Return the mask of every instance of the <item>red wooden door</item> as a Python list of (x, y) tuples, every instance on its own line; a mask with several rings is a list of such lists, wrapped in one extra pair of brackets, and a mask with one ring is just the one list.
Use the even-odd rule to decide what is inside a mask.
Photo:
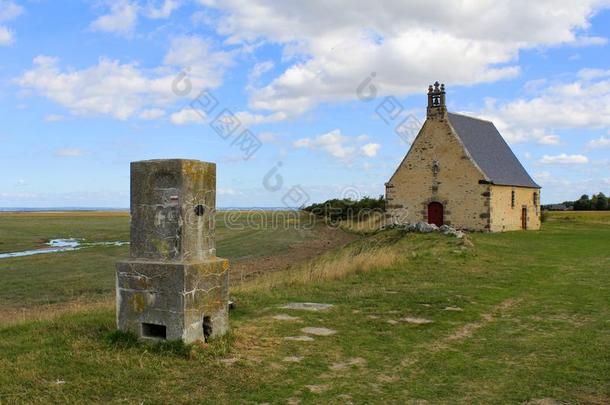
[(527, 208), (522, 208), (521, 219), (522, 229), (526, 230), (527, 228)]
[(438, 202), (431, 202), (428, 206), (428, 223), (433, 224), (439, 226), (443, 225), (443, 205)]

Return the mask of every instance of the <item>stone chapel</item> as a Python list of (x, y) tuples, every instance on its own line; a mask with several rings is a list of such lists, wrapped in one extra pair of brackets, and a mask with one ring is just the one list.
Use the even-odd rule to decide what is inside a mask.
[(410, 223), (422, 221), (440, 226), (444, 224), (458, 229), (493, 232), (516, 230), (536, 230), (540, 228), (540, 186), (533, 181), (492, 122), (447, 111), (445, 86), (436, 82), (428, 91), (427, 118), (407, 154), (386, 185), (387, 214), (396, 223)]

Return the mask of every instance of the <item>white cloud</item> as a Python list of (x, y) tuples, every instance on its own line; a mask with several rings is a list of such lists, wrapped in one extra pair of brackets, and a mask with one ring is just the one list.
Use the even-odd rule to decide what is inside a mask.
[(83, 155), (83, 151), (79, 149), (75, 148), (62, 148), (64, 149), (59, 149), (54, 152), (55, 156), (64, 157), (78, 157)]
[(582, 36), (577, 38), (569, 44), (572, 46), (577, 47), (598, 46), (602, 46), (608, 44), (608, 39), (603, 37), (591, 36)]
[(346, 145), (350, 139), (342, 134), (338, 128), (334, 130), (318, 136), (314, 138), (303, 138), (296, 141), (293, 145), (296, 148), (320, 149), (326, 152), (332, 156), (339, 159), (346, 159), (352, 155), (356, 148)]
[(10, 21), (20, 16), (23, 12), (23, 8), (17, 4), (13, 1), (9, 0), (0, 0), (0, 22)]
[(258, 135), (258, 137), (261, 142), (268, 143), (276, 142), (278, 139), (278, 138), (277, 134), (270, 132), (263, 132)]
[[(530, 141), (534, 141), (541, 145), (557, 146), (561, 144), (561, 138), (555, 134), (549, 133), (547, 128), (543, 127), (541, 128), (534, 125), (530, 125), (522, 121), (519, 116), (514, 116), (507, 113), (499, 107), (488, 104), (484, 111), (477, 113), (468, 112), (464, 114), (477, 116), (493, 122), (505, 140), (509, 143), (516, 143)], [(531, 111), (527, 113), (535, 114), (536, 112)]]
[[(231, 55), (221, 51), (213, 51), (208, 41), (196, 36), (174, 38), (161, 66), (151, 69), (143, 69), (136, 63), (122, 63), (117, 60), (101, 58), (98, 64), (78, 70), (63, 70), (57, 58), (40, 55), (34, 59), (34, 66), (15, 81), (26, 91), (41, 95), (69, 109), (72, 114), (81, 116), (106, 115), (122, 120), (141, 114), (150, 116), (150, 110), (166, 108), (181, 99), (185, 95), (174, 92), (177, 86), (181, 91), (190, 85), (190, 89), (215, 88), (221, 84), (225, 69), (232, 61)], [(177, 74), (187, 71), (187, 76), (182, 78)], [(180, 79), (180, 83), (175, 82)]]
[(529, 127), (543, 128), (547, 127), (566, 128), (579, 128), (586, 127), (593, 128), (605, 126), (610, 124), (610, 78), (596, 81), (585, 81), (581, 80), (548, 86), (538, 96), (528, 99), (518, 99), (500, 107), (500, 114), (514, 122)]
[(196, 124), (203, 123), (205, 120), (200, 111), (197, 111), (191, 108), (186, 108), (174, 113), (170, 116), (170, 120), (173, 124), (178, 125)]
[(547, 171), (532, 174), (535, 181), (542, 186), (542, 197), (545, 203), (557, 203), (568, 200), (573, 200), (577, 199), (583, 194), (588, 194), (597, 193), (600, 191), (605, 191), (604, 186), (609, 184), (606, 179), (597, 175), (593, 174), (586, 178), (572, 178), (563, 174), (556, 175)]
[(590, 149), (598, 149), (610, 147), (610, 139), (605, 136), (601, 136), (600, 138), (593, 140), (589, 141), (587, 144), (587, 148)]
[(579, 71), (577, 75), (580, 79), (587, 80), (600, 79), (598, 78), (610, 77), (610, 69), (608, 70), (599, 69), (593, 68), (584, 68)]
[(292, 143), (293, 147), (314, 150), (319, 150), (324, 152), (339, 160), (350, 164), (356, 156), (358, 151), (364, 156), (368, 157), (372, 157), (376, 156), (381, 146), (379, 144), (371, 143), (357, 147), (358, 143), (365, 141), (369, 138), (363, 135), (352, 137), (343, 135), (339, 129), (336, 129), (327, 133), (311, 138), (302, 138)]
[(2, 26), (0, 26), (0, 46), (4, 46), (11, 45), (14, 41), (14, 36), (13, 32), (6, 27)]
[[(283, 60), (291, 63), (286, 70), (265, 86), (252, 89), (251, 108), (300, 113), (322, 102), (357, 99), (356, 87), (373, 72), (377, 72), (374, 83), (379, 95), (392, 94), (399, 96), (422, 92), (431, 80), (438, 78), (451, 85), (491, 82), (516, 76), (521, 71), (516, 63), (519, 51), (536, 47), (568, 44), (580, 46), (602, 44), (604, 39), (586, 36), (590, 18), (608, 4), (608, 0), (556, 1), (500, 0), (493, 2), (457, 2), (448, 0), (439, 2), (387, 0), (381, 4), (363, 0), (316, 1), (232, 0), (198, 0), (205, 5), (220, 9), (224, 12), (216, 24), (217, 31), (227, 37), (227, 42), (248, 45), (262, 41), (280, 44), (283, 48)], [(553, 10), (553, 16), (549, 19), (549, 10)]]
[(283, 112), (276, 112), (268, 115), (254, 114), (250, 112), (245, 111), (235, 113), (235, 115), (240, 121), (242, 125), (246, 127), (254, 125), (277, 122), (285, 120), (288, 118), (287, 114)]
[(106, 3), (109, 7), (109, 12), (99, 17), (88, 26), (92, 31), (113, 33), (117, 35), (129, 37), (133, 34), (140, 15), (150, 19), (166, 19), (170, 17), (173, 12), (181, 6), (182, 0), (164, 0), (158, 1), (152, 0), (148, 0), (145, 5), (140, 5), (137, 1), (129, 0), (107, 0)]
[(578, 154), (568, 155), (564, 153), (555, 156), (545, 155), (539, 160), (540, 163), (545, 164), (584, 164), (590, 162), (586, 156)]
[(361, 150), (363, 154), (364, 155), (368, 157), (375, 157), (378, 153), (381, 147), (381, 145), (376, 143), (369, 143), (363, 146), (362, 145)]
[(257, 82), (261, 76), (272, 69), (273, 69), (274, 65), (273, 61), (269, 60), (264, 62), (256, 63), (249, 73), (248, 77), (248, 81), (251, 85)]
[[(23, 8), (17, 4), (13, 1), (9, 0), (0, 0), (0, 22), (6, 22), (15, 19), (23, 13)], [(4, 25), (0, 25), (0, 46), (6, 46), (10, 45), (14, 43), (15, 37), (14, 32)]]
[(94, 31), (107, 32), (125, 36), (132, 35), (137, 21), (138, 5), (127, 0), (117, 0), (110, 3), (110, 14), (102, 15), (90, 24), (90, 29)]
[(170, 48), (164, 58), (164, 65), (183, 67), (188, 74), (188, 77), (196, 88), (211, 87), (215, 87), (218, 85), (226, 67), (232, 64), (232, 54), (228, 52), (213, 50), (211, 41), (200, 36), (193, 35), (189, 36), (179, 36), (172, 38)]
[(557, 135), (544, 135), (538, 139), (537, 142), (542, 145), (559, 145), (561, 144), (561, 140), (559, 136)]
[(144, 12), (145, 16), (152, 19), (165, 19), (170, 17), (173, 12), (181, 5), (181, 1), (177, 0), (163, 0), (161, 4), (156, 5), (151, 3), (148, 4)]
[(144, 110), (137, 116), (141, 119), (146, 120), (155, 120), (164, 117), (166, 113), (164, 110), (156, 108), (151, 109)]
[(480, 115), (494, 122), (500, 131), (508, 141), (512, 143), (533, 140), (544, 145), (557, 145), (562, 143), (559, 137), (551, 132), (558, 129), (596, 129), (610, 126), (610, 70), (590, 69), (583, 69), (578, 72), (575, 80), (559, 83), (547, 84), (543, 82), (538, 83), (534, 88), (526, 87), (534, 93), (529, 97), (523, 97), (501, 104), (493, 99), (486, 100), (486, 106)]
[[(39, 56), (34, 59), (34, 68), (26, 72), (17, 82), (23, 87), (34, 90), (46, 97), (70, 109), (74, 115), (110, 115), (123, 120), (129, 118), (142, 106), (146, 103), (142, 96), (147, 94), (153, 97), (159, 89), (154, 89), (161, 84), (145, 77), (136, 64), (122, 64), (117, 60), (101, 59), (97, 65), (78, 71), (61, 72), (58, 59), (44, 56)], [(170, 78), (166, 78), (166, 85), (170, 88)]]
[(44, 121), (47, 122), (58, 122), (66, 120), (64, 119), (66, 118), (62, 115), (56, 114), (49, 114), (44, 117)]

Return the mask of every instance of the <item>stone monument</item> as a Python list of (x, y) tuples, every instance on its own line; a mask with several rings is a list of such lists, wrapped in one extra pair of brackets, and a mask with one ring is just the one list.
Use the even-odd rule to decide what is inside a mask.
[(132, 332), (145, 339), (181, 340), (187, 343), (222, 335), (228, 330), (228, 303), (229, 261), (215, 256), (215, 222), (216, 164), (193, 160), (172, 159), (131, 162), (131, 242), (129, 259), (117, 263), (116, 284), (117, 325), (119, 330)]

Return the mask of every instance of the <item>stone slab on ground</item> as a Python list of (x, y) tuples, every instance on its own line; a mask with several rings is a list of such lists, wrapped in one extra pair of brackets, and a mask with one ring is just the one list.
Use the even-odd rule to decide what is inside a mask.
[(410, 317), (406, 317), (400, 319), (401, 322), (405, 322), (407, 323), (420, 325), (433, 323), (434, 321), (428, 319), (422, 318)]
[(322, 327), (308, 327), (301, 329), (302, 332), (318, 336), (329, 336), (333, 335), (337, 333), (337, 331), (330, 329)]
[(333, 307), (333, 304), (314, 303), (306, 302), (301, 303), (290, 303), (286, 304), (281, 307), (283, 309), (299, 310), (314, 311), (314, 312), (327, 310)]
[(330, 366), (330, 369), (336, 371), (345, 369), (352, 366), (358, 366), (358, 367), (366, 365), (366, 360), (362, 358), (358, 357), (354, 357), (346, 360), (347, 361), (334, 363)]
[(283, 321), (296, 321), (302, 319), (298, 317), (294, 317), (286, 314), (279, 314), (274, 316), (273, 315), (273, 319)]

